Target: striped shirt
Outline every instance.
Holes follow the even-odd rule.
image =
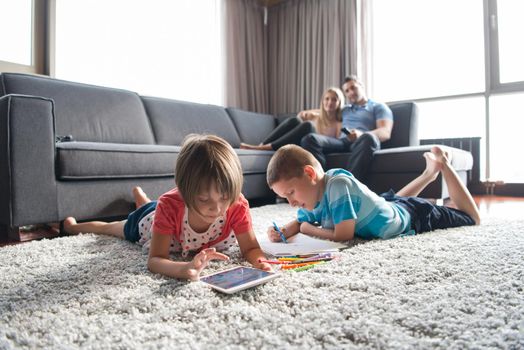
[[[355,235],[365,239],[377,238],[388,239],[409,232],[411,220],[409,213],[402,207],[392,202],[388,202],[359,181],[348,171],[341,169],[331,169],[325,173],[326,186],[321,200],[311,212],[302,208],[298,210],[298,222],[318,223],[324,228],[334,230],[334,226],[345,220],[355,220]]]

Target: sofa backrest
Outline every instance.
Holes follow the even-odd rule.
[[[154,138],[144,109],[138,94],[128,91],[71,82],[35,75],[12,73],[1,73],[0,78],[0,96],[11,94],[18,94],[44,97],[52,99],[54,103],[54,107],[56,135],[72,135],[73,139],[79,141],[122,143],[153,144]]]
[[[265,137],[270,133],[271,133],[276,126],[277,122],[276,118],[272,115],[246,111],[235,108],[225,108],[231,118],[234,124],[242,142],[257,145],[262,142]]]
[[[148,115],[157,143],[164,145],[180,145],[186,136],[191,133],[208,134],[213,134],[221,137],[228,141],[233,147],[238,148],[240,144],[240,138],[231,119],[224,108],[219,106],[203,104],[152,97],[141,97]]]
[[[390,140],[386,141],[381,144],[382,149],[398,147],[413,146],[419,145],[418,130],[418,106],[413,102],[404,102],[398,103],[388,104],[394,115],[394,124]]]

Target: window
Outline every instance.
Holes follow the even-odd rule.
[[[218,0],[179,0],[175,1],[163,0],[108,0],[56,0],[56,44],[55,71],[58,78],[132,90],[139,94],[212,104],[222,104],[222,70],[220,9]]]
[[[482,92],[485,86],[483,15],[482,0],[427,0],[423,1],[411,0],[373,0],[373,41],[372,45],[373,59],[373,96],[376,100],[391,101]]]
[[[486,167],[480,171],[484,179],[519,184],[519,193],[524,193],[524,163],[516,161],[514,151],[520,148],[519,133],[524,127],[520,111],[524,94],[524,53],[520,43],[524,25],[521,19],[524,8],[524,2],[520,0],[465,0],[461,1],[445,0],[399,0],[395,1],[373,0],[372,46],[373,58],[372,87],[371,96],[377,100],[389,101],[410,100],[416,101],[420,107],[419,134],[421,138],[481,137],[481,164]]]
[[[419,137],[422,139],[449,138],[472,137],[485,136],[485,103],[483,97],[469,97],[471,98],[448,99],[426,102],[418,102],[419,110]]]
[[[419,139],[426,139],[453,138],[480,137],[484,141],[486,137],[485,124],[486,117],[485,106],[485,100],[483,96],[476,96],[472,97],[451,99],[444,99],[426,102],[422,101],[417,102],[419,109]],[[486,178],[485,169],[485,160],[481,159],[479,166],[481,179]],[[480,154],[486,154],[485,145],[481,143]]]
[[[522,112],[522,106],[524,99],[524,93],[496,95],[490,98],[490,115],[492,122],[490,125],[490,151],[491,178],[511,183],[524,183],[524,163],[520,154],[522,147],[522,131],[524,128],[524,112]]]
[[[521,42],[524,31],[524,22],[521,20],[524,13],[524,2],[521,0],[502,0],[497,2],[497,20],[493,19],[493,25],[497,25],[498,35],[500,78],[500,83],[504,83],[520,81],[524,81],[524,51]]]
[[[4,14],[0,23],[0,32],[5,33],[10,33],[7,35],[3,35],[0,41],[0,60],[23,65],[30,65],[32,61],[31,57],[32,51],[31,43],[32,43],[32,0],[0,0],[0,13]]]
[[[2,15],[0,22],[0,32],[4,33],[0,42],[0,72],[12,72],[35,73],[46,74],[47,68],[44,53],[45,34],[47,29],[45,25],[47,18],[45,3],[43,1],[21,0],[0,0],[0,12]]]

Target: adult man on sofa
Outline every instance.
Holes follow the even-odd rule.
[[[356,76],[352,75],[345,78],[342,88],[347,100],[347,104],[342,111],[342,126],[348,131],[346,136],[343,132],[339,139],[314,133],[304,136],[301,141],[301,146],[312,153],[320,162],[325,169],[326,165],[325,154],[341,152],[351,152],[346,168],[361,180],[365,180],[366,175],[373,157],[373,153],[380,148],[380,143],[390,139],[393,125],[393,114],[387,105],[368,99],[365,94],[362,84]],[[303,113],[318,113],[318,109],[300,112]]]

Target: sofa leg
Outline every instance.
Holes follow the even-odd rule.
[[[21,241],[20,228],[16,226],[14,227],[10,227],[6,225],[2,224],[0,226],[0,242],[17,242]]]
[[[60,236],[58,228],[54,228],[46,224],[36,224],[34,225],[30,225],[19,227],[8,227],[5,225],[0,225],[0,243],[11,243],[24,242],[28,241],[41,239],[46,238],[54,238]]]

